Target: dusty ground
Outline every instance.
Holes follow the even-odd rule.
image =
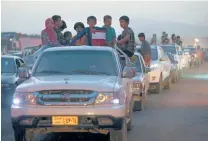
[[[162,94],[149,94],[148,98],[148,102],[146,106],[144,111],[134,113],[134,126],[133,130],[128,133],[128,141],[208,141],[208,63],[204,64],[204,65],[194,68],[186,70],[184,74],[184,78],[176,84],[172,85],[171,90],[164,90]],[[2,141],[13,141],[13,133],[10,121],[9,108],[2,108],[2,129],[1,133],[2,137]],[[68,139],[74,136],[72,135],[62,135],[62,139],[59,140],[71,141],[75,140],[92,141],[101,141],[99,136],[91,136],[87,138],[81,139]],[[52,140],[56,141],[59,139],[55,138]]]

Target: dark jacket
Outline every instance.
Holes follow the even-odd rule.
[[[142,56],[147,55],[151,56],[151,48],[149,44],[146,40],[144,40],[141,45],[140,54],[141,52]]]

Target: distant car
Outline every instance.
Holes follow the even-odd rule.
[[[149,90],[153,90],[157,93],[160,93],[162,91],[163,87],[167,89],[170,89],[171,85],[171,78],[170,74],[171,66],[170,60],[168,58],[165,54],[163,50],[160,46],[153,45],[152,47],[151,45],[152,54],[151,59],[152,59],[151,63],[150,82],[150,86]]]
[[[24,65],[24,61],[19,57],[15,56],[4,56],[4,54],[1,58],[1,94],[3,101],[7,102],[7,98],[8,99],[10,98],[12,101],[12,94],[16,87],[20,82],[18,74],[18,69],[22,66]]]
[[[171,78],[173,83],[176,83],[177,79],[178,81],[178,76],[177,63],[178,63],[174,58],[174,56],[170,53],[166,53],[166,54],[171,62]]]
[[[200,64],[199,57],[197,55],[197,49],[194,47],[188,46],[187,46],[183,47],[183,49],[184,53],[188,54],[188,52],[191,58],[191,66],[198,65]]]
[[[147,99],[147,92],[149,88],[149,84],[150,78],[149,72],[151,71],[150,68],[145,66],[145,62],[144,62],[143,58],[140,53],[136,52],[134,55],[136,58],[135,63],[136,71],[136,75],[133,79],[133,91],[134,109],[135,111],[139,111],[143,110],[144,104],[146,103]]]

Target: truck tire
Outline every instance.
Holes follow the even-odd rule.
[[[162,90],[162,77],[161,75],[159,81],[156,85],[155,93],[158,94],[160,94]]]
[[[28,130],[15,129],[14,131],[15,141],[36,141],[34,133]]]
[[[132,130],[133,126],[133,114],[134,102],[132,97],[131,103],[131,107],[129,113],[130,111],[129,116],[130,120],[129,121],[127,124],[127,129],[128,131]]]
[[[127,141],[127,129],[126,120],[124,120],[122,128],[119,130],[111,130],[110,133],[110,141]]]
[[[171,77],[169,76],[165,86],[163,87],[166,89],[170,89],[171,87],[171,83],[172,85],[171,81]]]
[[[144,104],[143,99],[143,93],[141,96],[141,100],[139,101],[135,101],[134,104],[134,111],[142,111],[144,109],[144,105],[142,104]]]

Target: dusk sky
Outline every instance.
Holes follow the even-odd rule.
[[[76,2],[68,2],[64,1],[60,2],[45,2],[35,1],[31,2],[19,1],[8,2],[2,1],[2,31],[13,31],[32,34],[39,34],[44,27],[44,23],[45,19],[53,15],[57,14],[62,16],[62,19],[66,21],[68,28],[67,30],[74,32],[73,28],[74,22],[80,21],[86,24],[86,20],[87,16],[92,15],[96,16],[98,20],[98,25],[102,26],[103,22],[102,17],[107,14],[112,15],[113,19],[113,25],[117,31],[121,30],[118,20],[120,16],[124,15],[128,15],[132,19],[142,18],[161,21],[170,21],[196,25],[206,27],[208,27],[208,2],[197,2],[199,1],[191,2],[166,2],[162,1],[158,2],[155,1],[151,2],[134,1],[130,2],[97,2],[93,1],[83,2],[78,1]],[[133,23],[139,25],[139,21],[138,23]]]

